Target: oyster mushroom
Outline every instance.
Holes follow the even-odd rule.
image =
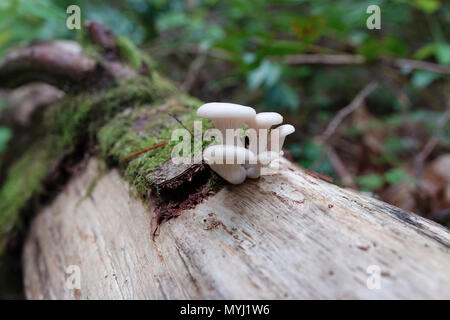
[[[203,154],[204,160],[211,168],[214,171],[227,181],[233,184],[241,184],[246,178],[246,171],[243,164],[249,161],[256,161],[254,154],[246,148],[230,145],[214,145],[206,148]]]
[[[277,152],[281,155],[283,155],[282,149],[286,136],[295,132],[295,127],[289,124],[279,126],[271,131],[271,138],[269,142],[269,151]]]
[[[274,125],[282,123],[283,117],[279,114],[275,112],[263,112],[257,114],[249,123],[250,128],[256,131],[249,131],[249,149],[255,154],[262,154],[267,151],[268,141],[268,137],[269,129]],[[259,163],[246,165],[247,175],[251,178],[259,178],[261,170],[261,163],[257,162]]]
[[[250,141],[250,145],[249,147],[251,151],[258,154],[267,151],[267,146],[268,130],[274,125],[281,124],[283,121],[283,117],[279,114],[275,112],[263,112],[257,114],[249,123],[250,128],[255,129],[256,133],[256,137],[257,143]],[[258,144],[261,150],[257,150]]]
[[[224,138],[225,144],[230,145],[240,145],[241,143],[240,139],[235,137],[235,132],[233,132],[233,139],[227,139],[226,134],[227,129],[233,129],[231,130],[241,129],[244,123],[247,123],[255,117],[256,113],[253,108],[237,104],[227,103],[214,102],[210,103],[207,103],[201,106],[197,111],[197,117],[211,119],[215,127],[220,130]]]

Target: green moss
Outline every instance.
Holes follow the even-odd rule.
[[[135,109],[132,113],[119,114],[100,129],[97,136],[102,155],[113,163],[119,163],[122,172],[125,179],[136,188],[138,194],[145,195],[148,190],[152,188],[154,182],[150,177],[152,172],[156,170],[159,166],[171,158],[172,149],[179,142],[171,140],[172,133],[176,129],[185,127],[189,130],[193,130],[195,120],[199,120],[196,116],[195,110],[201,103],[197,100],[181,94],[172,97],[165,101],[161,101]],[[141,154],[125,162],[120,160],[139,151],[162,142],[169,142],[164,146]],[[182,124],[176,121],[170,114],[175,113]],[[205,120],[204,130],[210,124]],[[139,124],[139,120],[145,123]]]
[[[2,255],[5,245],[7,233],[14,228],[21,228],[19,216],[20,210],[33,199],[35,195],[42,192],[42,181],[48,174],[52,164],[56,158],[56,149],[52,148],[49,140],[44,143],[40,143],[31,148],[23,155],[21,159],[12,166],[9,171],[5,182],[2,186],[0,190],[0,256]]]
[[[116,43],[119,57],[122,63],[126,63],[135,70],[139,69],[143,62],[145,62],[151,71],[155,68],[156,64],[148,55],[144,54],[136,47],[132,41],[125,37],[121,36],[116,36]],[[102,52],[102,48],[99,45],[92,43],[91,37],[85,27],[82,31],[77,33],[76,39],[81,45],[83,49],[83,54],[95,60],[100,60],[100,52]]]
[[[116,43],[119,51],[119,54],[122,60],[126,61],[132,68],[137,69],[141,66],[142,61],[141,59],[141,55],[138,49],[132,42],[132,41],[125,37],[118,36],[116,39]]]
[[[118,36],[116,39],[116,43],[118,48],[120,59],[124,62],[128,63],[132,68],[136,70],[140,68],[144,61],[147,65],[150,70],[155,69],[156,64],[148,55],[142,54],[138,48],[134,44],[132,41],[125,37]]]
[[[97,89],[79,94],[67,94],[64,98],[47,110],[44,116],[42,135],[32,147],[22,156],[20,160],[9,169],[7,177],[0,189],[0,254],[4,247],[7,232],[15,227],[19,227],[19,213],[27,204],[45,191],[42,187],[42,181],[48,174],[55,161],[63,155],[71,155],[77,147],[84,144],[88,141],[96,142],[98,130],[102,128],[101,143],[104,154],[107,158],[119,159],[140,148],[144,148],[154,143],[170,138],[169,131],[164,131],[158,136],[125,134],[133,126],[128,118],[114,117],[124,109],[139,109],[139,106],[146,105],[151,109],[150,103],[157,101],[162,101],[162,98],[180,95],[175,87],[169,81],[153,72],[151,77],[139,77],[122,81],[111,88]],[[124,171],[130,173],[126,176],[129,181],[134,178],[135,184],[141,192],[149,185],[143,173],[148,170],[153,170],[159,164],[170,156],[169,148],[161,148],[152,160],[147,160],[148,155],[134,159],[128,163],[129,168]],[[114,126],[102,126],[113,118]]]

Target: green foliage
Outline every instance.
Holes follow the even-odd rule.
[[[387,36],[381,39],[369,38],[363,42],[359,48],[358,52],[368,59],[374,59],[379,57],[383,55],[388,56],[394,56],[401,57],[406,55],[407,51],[405,44],[399,38],[391,36]]]
[[[439,75],[431,72],[418,70],[420,71],[415,71],[412,78],[412,83],[416,86],[420,88],[423,88],[428,86],[429,85],[434,81],[440,77]]]
[[[6,127],[2,126],[0,126],[0,156],[4,150],[5,150],[8,143],[11,139],[12,137],[12,133],[10,129]],[[1,115],[2,109],[6,106],[5,102],[1,99],[0,100],[0,117]],[[1,164],[1,158],[0,160],[0,166]]]
[[[410,181],[411,183],[411,179],[408,175],[407,172],[400,168],[393,168],[382,174],[375,174],[375,173],[364,175],[359,176],[357,180],[360,187],[364,190],[373,192],[378,190],[386,184],[390,185],[394,185],[403,181]]]
[[[281,73],[281,67],[265,59],[257,68],[248,73],[248,79],[247,81],[250,89],[254,90],[262,87],[271,88],[279,81]]]
[[[12,136],[11,130],[9,128],[0,126],[0,155],[6,148],[7,144],[11,138]]]
[[[399,168],[393,168],[385,173],[385,178],[386,182],[392,185],[394,185],[405,180],[407,177],[408,176],[406,172],[403,170]]]
[[[19,211],[31,200],[33,196],[42,191],[41,186],[42,180],[46,177],[55,158],[57,151],[54,145],[49,144],[46,142],[28,149],[26,153],[10,169],[6,180],[0,189],[0,258],[4,250],[6,234],[13,228],[20,228],[21,226],[17,224]]]
[[[362,189],[366,191],[374,191],[382,187],[384,183],[384,181],[383,176],[381,176],[377,174],[369,174],[367,175],[363,175],[358,177],[358,182]]]

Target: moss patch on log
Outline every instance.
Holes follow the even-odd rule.
[[[7,233],[13,228],[21,228],[20,219],[17,218],[20,211],[34,195],[42,191],[42,182],[48,174],[51,166],[55,159],[55,154],[51,152],[52,148],[44,143],[39,143],[27,151],[18,162],[10,168],[7,178],[0,191],[0,217],[0,255],[2,255],[7,239]]]
[[[178,142],[171,139],[173,130],[185,127],[189,132],[193,130],[195,120],[199,120],[195,115],[195,109],[200,105],[200,101],[184,95],[180,95],[176,97],[172,97],[167,100],[136,108],[132,111],[126,110],[100,129],[97,136],[102,154],[110,162],[118,164],[126,180],[135,187],[140,196],[145,198],[150,188],[154,188],[154,180],[151,175],[156,169],[171,158],[172,149]],[[120,161],[133,153],[163,142],[168,142],[165,146],[146,152],[126,161]],[[211,124],[204,119],[203,124],[203,130]]]
[[[194,109],[199,105],[199,101],[180,93],[172,83],[153,71],[150,77],[138,77],[120,82],[110,88],[99,89],[94,87],[92,91],[78,94],[68,94],[60,101],[47,110],[44,116],[43,127],[37,140],[8,171],[7,177],[0,190],[0,256],[6,247],[7,235],[13,229],[20,229],[20,213],[29,202],[46,192],[43,182],[57,168],[58,160],[63,156],[70,157],[82,144],[84,148],[89,144],[94,146],[98,144],[102,154],[109,160],[120,164],[121,169],[127,179],[141,194],[153,184],[147,178],[147,174],[170,157],[171,143],[167,146],[139,156],[126,163],[120,163],[119,160],[130,153],[159,141],[169,141],[172,130],[181,125],[168,116],[168,112],[179,114],[186,126],[190,126],[194,118]],[[154,119],[140,129],[137,120],[148,115]],[[163,117],[156,115],[163,110],[164,106],[168,106]],[[166,99],[170,97],[175,103]]]

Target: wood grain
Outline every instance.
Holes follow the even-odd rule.
[[[330,299],[381,299],[450,298],[450,234],[448,229],[420,217],[354,191],[343,189],[309,175],[286,160],[281,160],[279,172],[271,172],[257,180],[248,180],[240,186],[228,186],[193,209],[186,211],[162,226],[160,235],[152,242],[150,232],[150,221],[152,214],[150,207],[131,195],[128,184],[123,181],[115,169],[99,176],[104,164],[99,160],[92,158],[85,172],[71,180],[64,191],[34,219],[23,253],[24,279],[27,298],[35,299],[300,299],[307,298]],[[69,265],[78,265],[81,271],[81,287],[75,290],[66,288],[65,284],[69,276],[65,271]],[[367,268],[372,265],[379,266],[381,273],[380,289],[370,290],[367,286],[368,273]],[[91,194],[86,196],[87,187],[98,180]]]

